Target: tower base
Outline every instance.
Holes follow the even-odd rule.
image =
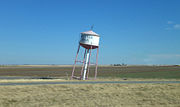
[[[96,48],[92,46],[88,45],[91,47],[89,48],[85,48],[83,59],[82,61],[78,61],[77,58],[78,60],[79,49],[80,51],[81,46],[84,47],[84,45],[79,44],[77,52],[76,57],[73,68],[71,79],[86,80],[89,78],[90,66],[91,65],[93,64],[90,63],[91,53],[92,55],[92,50],[98,49],[97,50],[96,59],[96,63],[93,65],[95,65],[94,78],[95,80],[97,76],[98,58],[99,48],[100,47],[96,47]],[[81,66],[81,71],[79,75],[80,76],[75,76],[76,70],[75,72],[76,68],[76,65],[78,62],[83,64]]]

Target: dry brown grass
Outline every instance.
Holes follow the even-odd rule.
[[[69,80],[65,79],[8,79],[10,80],[6,79],[0,79],[0,83],[22,83],[37,82],[68,82],[81,81],[82,83],[82,80],[71,80],[69,77]],[[124,80],[123,78],[99,78],[95,80],[91,79],[93,80],[85,80],[88,81],[180,81],[180,79],[149,79],[137,78],[139,79],[133,78],[129,78]]]
[[[3,80],[0,79],[0,83],[23,83],[36,82],[58,82],[67,81],[69,80],[61,79],[46,79],[48,80],[40,79],[11,79],[13,80],[9,79],[11,80],[3,79],[5,80],[1,79]]]
[[[71,85],[73,84],[69,85],[43,85],[21,86],[0,86],[0,106],[5,107],[64,107],[68,106],[71,107],[126,107],[141,107],[148,106],[153,107],[151,106],[158,107],[179,107],[180,105],[180,84],[92,84]]]

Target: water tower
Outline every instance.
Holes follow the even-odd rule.
[[[75,79],[86,80],[88,79],[88,76],[90,71],[89,68],[90,70],[90,65],[95,65],[94,77],[96,80],[97,72],[98,58],[99,44],[100,36],[96,33],[92,31],[92,29],[89,31],[83,32],[81,33],[81,37],[79,43],[78,49],[77,52],[76,57],[73,68],[71,79]],[[75,74],[75,70],[77,62],[83,63],[82,64],[81,72],[79,77],[74,75]],[[96,56],[96,60],[95,64],[91,64],[90,60],[91,56],[93,50],[96,50],[97,51]],[[81,47],[84,49],[85,49],[83,59],[82,61],[77,60],[78,58],[79,51]]]

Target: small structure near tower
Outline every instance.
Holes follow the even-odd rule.
[[[96,57],[95,69],[94,74],[94,78],[96,79],[97,74],[98,58],[99,44],[100,36],[96,33],[92,31],[92,27],[90,31],[83,32],[81,33],[81,37],[79,43],[78,49],[77,52],[76,57],[73,68],[71,79],[75,79],[86,80],[88,79],[88,77],[90,70],[90,65],[94,65],[90,63],[90,61],[91,55],[93,50],[97,50]],[[77,62],[78,62],[82,63],[82,67],[80,75],[80,77],[73,75],[75,74],[75,70]],[[84,54],[83,61],[79,61],[77,60],[78,58],[79,51],[82,46],[85,49]]]

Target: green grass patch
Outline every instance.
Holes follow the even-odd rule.
[[[104,77],[114,77],[118,78],[116,77],[121,78],[138,78],[153,79],[180,79],[180,71],[163,71],[159,72],[129,72],[125,73],[127,72],[121,73],[123,72],[119,73],[118,72],[115,76],[114,74],[104,75]]]
[[[180,66],[122,66],[118,67],[110,66],[99,66],[98,69],[98,73],[97,77],[101,77],[120,78],[147,78],[152,79],[150,78],[163,79],[180,79]],[[66,78],[71,76],[73,66],[44,66],[36,67],[30,66],[32,67],[24,66],[14,67],[8,66],[10,67],[0,67],[0,76],[25,76],[48,77],[55,77]],[[91,66],[90,70],[89,77],[94,77],[95,66]],[[75,72],[75,76],[80,76],[81,71],[81,67],[76,67]]]

